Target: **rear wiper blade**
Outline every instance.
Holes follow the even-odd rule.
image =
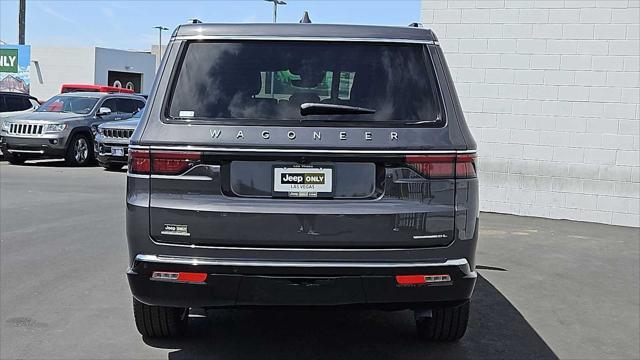
[[[353,114],[372,114],[376,112],[376,110],[367,108],[344,105],[331,104],[317,103],[303,103],[300,107],[300,112],[302,116],[313,115],[330,115]]]
[[[440,122],[442,119],[440,115],[439,115],[433,120],[423,120],[412,122],[406,122],[405,125],[416,125],[431,124]]]

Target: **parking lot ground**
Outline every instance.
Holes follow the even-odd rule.
[[[127,262],[124,222],[125,172],[105,172],[100,168],[65,168],[60,161],[43,161],[19,167],[0,162],[0,359],[43,359],[73,358],[186,359],[197,358],[220,359],[543,359],[633,359],[639,357],[640,265],[640,229],[613,226],[482,213],[477,264],[505,268],[509,271],[479,270],[480,276],[474,296],[468,333],[460,342],[451,344],[428,344],[416,340],[412,314],[407,311],[398,312],[307,310],[222,310],[210,312],[207,317],[193,314],[189,337],[176,340],[144,340],[135,330],[125,273]]]

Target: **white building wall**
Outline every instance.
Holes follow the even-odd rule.
[[[74,83],[91,84],[94,80],[94,71],[95,53],[93,48],[42,47],[38,46],[31,46],[30,87],[30,94],[41,100],[46,100],[60,92],[61,83]]]
[[[640,227],[640,0],[422,0],[421,22],[436,32],[447,58],[470,127],[478,143],[481,190],[481,210],[488,211]]]
[[[118,71],[142,74],[142,88],[141,93],[148,94],[153,83],[156,71],[156,56],[149,52],[140,52],[101,48],[95,48],[95,79],[91,82],[96,84],[107,85],[108,77],[108,71]]]

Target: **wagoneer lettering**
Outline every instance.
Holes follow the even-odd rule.
[[[131,140],[127,184],[127,235],[129,250],[128,280],[132,292],[136,326],[142,335],[153,337],[184,335],[192,308],[321,306],[331,308],[347,306],[391,310],[414,310],[418,334],[427,341],[454,341],[465,335],[475,277],[475,251],[478,235],[478,183],[475,159],[476,146],[460,109],[442,51],[433,32],[424,28],[305,24],[200,24],[180,26],[169,44],[150,104]],[[198,274],[185,278],[174,274]],[[184,117],[183,108],[194,112]]]

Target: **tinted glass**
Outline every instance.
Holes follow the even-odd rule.
[[[89,114],[99,99],[95,97],[73,96],[58,95],[50,99],[39,107],[36,111],[39,112],[68,112],[80,114]]]
[[[433,121],[439,118],[440,110],[432,66],[422,45],[416,44],[392,44],[248,41],[244,42],[205,42],[191,43],[185,51],[172,92],[168,113],[169,117],[189,119],[219,119],[276,120],[334,120],[380,122],[390,121],[399,122]],[[320,103],[363,107],[376,110],[374,114],[338,115],[311,115],[302,117],[299,106],[304,103]]]
[[[118,99],[118,106],[119,112],[128,113],[134,113],[145,106],[144,102],[138,100],[130,99]]]
[[[5,97],[5,102],[6,110],[4,110],[8,112],[17,111],[23,111],[32,108],[32,105],[28,98],[20,96],[15,96],[9,95]]]
[[[102,107],[106,107],[110,109],[112,113],[120,112],[119,111],[119,106],[117,99],[106,99],[101,106]]]

